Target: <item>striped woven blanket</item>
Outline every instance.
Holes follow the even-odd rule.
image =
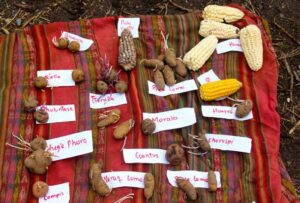
[[[275,109],[277,102],[277,91],[278,65],[266,24],[259,17],[240,7],[246,14],[244,19],[237,22],[235,26],[242,27],[248,24],[256,24],[261,29],[263,37],[264,61],[262,69],[256,73],[250,70],[242,53],[230,52],[223,54],[214,54],[199,71],[189,73],[188,78],[196,80],[199,75],[211,69],[222,79],[236,78],[243,83],[243,87],[237,94],[237,98],[248,98],[254,102],[253,119],[243,122],[203,117],[201,111],[202,102],[197,91],[163,97],[148,95],[147,80],[152,80],[152,70],[146,69],[138,61],[147,58],[156,58],[163,48],[161,33],[169,33],[168,45],[176,50],[177,56],[182,56],[202,39],[198,34],[202,13],[192,13],[183,15],[161,16],[140,16],[139,38],[134,40],[137,53],[137,65],[131,73],[121,72],[120,78],[129,82],[129,90],[126,94],[127,104],[119,106],[122,112],[121,122],[134,117],[136,125],[128,136],[126,148],[157,148],[166,149],[168,145],[175,142],[189,145],[188,133],[197,134],[203,128],[209,133],[246,136],[252,139],[252,150],[250,154],[214,150],[210,155],[201,157],[186,154],[186,160],[179,166],[155,164],[125,164],[120,150],[124,142],[114,140],[112,134],[113,128],[97,129],[98,115],[107,109],[94,110],[89,108],[89,93],[96,92],[96,81],[102,67],[101,59],[107,56],[114,69],[119,70],[117,62],[119,41],[116,28],[117,17],[110,17],[69,22],[60,22],[29,27],[21,31],[0,37],[0,202],[39,202],[32,196],[31,187],[35,181],[42,180],[52,185],[69,182],[71,202],[112,202],[132,192],[135,196],[131,202],[145,202],[143,189],[127,188],[115,189],[113,193],[104,199],[93,192],[88,179],[88,170],[92,163],[102,159],[105,171],[131,171],[150,172],[155,175],[156,184],[153,197],[150,202],[164,203],[175,202],[190,202],[182,191],[169,185],[166,174],[167,170],[192,170],[207,171],[209,159],[213,170],[220,172],[222,187],[212,194],[205,189],[197,189],[198,197],[197,202],[260,202],[296,202],[295,192],[285,168],[279,158],[280,125],[279,116]],[[53,162],[46,175],[40,176],[32,174],[23,166],[28,153],[6,146],[6,142],[16,144],[17,140],[11,134],[22,135],[25,140],[30,141],[37,135],[48,139],[92,129],[94,151],[89,154],[59,161]],[[142,135],[140,126],[143,112],[160,112],[183,107],[193,107],[196,113],[197,123],[192,126],[180,129],[164,131],[151,136]],[[40,105],[45,104],[53,105],[74,104],[76,111],[76,122],[57,123],[42,125],[35,125],[32,114],[26,114],[23,109],[23,100],[31,94],[36,95]],[[44,91],[36,90],[32,82],[38,70],[58,70],[73,69],[81,66],[85,73],[85,82],[73,87],[48,88]],[[72,54],[66,50],[60,50],[54,47],[51,41],[54,36],[58,36],[63,30],[94,40],[93,44],[87,51]],[[210,103],[217,105],[232,106],[231,102],[226,99]]]

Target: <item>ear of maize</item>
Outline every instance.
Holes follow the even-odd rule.
[[[227,24],[214,21],[210,20],[202,20],[201,23],[199,31],[199,34],[204,37],[206,37],[210,35],[214,35],[219,39],[226,39],[235,38],[239,36],[239,32],[240,32],[239,28],[235,27],[235,26]]]
[[[239,9],[226,6],[210,5],[209,5],[204,8],[204,9],[202,17],[205,19],[208,19],[213,20],[219,22],[224,22],[228,23],[236,21],[241,19],[244,17],[244,13],[240,10]]]
[[[249,25],[241,29],[240,38],[242,48],[246,59],[249,66],[251,70],[256,71],[257,71],[262,68],[263,60],[263,49],[261,33],[260,29],[255,25]]]
[[[119,48],[119,54],[118,61],[120,66],[122,66],[125,71],[129,71],[133,69],[136,65],[136,52],[133,39],[131,32],[127,29],[124,29],[122,33],[121,34]]]
[[[223,80],[220,80],[212,82],[207,82],[209,83],[203,84],[200,88],[200,96],[202,100],[207,101],[211,101],[224,97],[228,96],[235,93],[236,92],[242,87],[242,83],[235,79],[227,79]]]
[[[218,41],[218,40],[215,35],[212,35],[208,36],[202,40],[194,47],[187,53],[185,55],[183,59],[184,62],[190,70],[196,71],[201,68],[204,64],[209,58],[213,53],[217,45]]]

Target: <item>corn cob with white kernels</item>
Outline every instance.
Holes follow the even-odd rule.
[[[214,35],[219,39],[226,39],[235,38],[239,36],[239,32],[240,32],[239,28],[235,27],[235,26],[223,23],[218,22],[211,20],[202,20],[200,25],[199,34],[204,37],[206,37],[210,35]]]
[[[134,44],[132,35],[130,31],[128,29],[124,29],[122,33],[121,34],[119,48],[119,54],[118,61],[120,66],[122,66],[125,71],[128,71],[133,69],[136,65],[136,52]]]
[[[261,33],[260,29],[255,25],[249,25],[241,29],[240,38],[242,48],[246,59],[249,66],[251,70],[256,71],[257,71],[262,68],[263,60],[263,49]]]
[[[213,20],[219,22],[224,22],[228,23],[236,21],[241,19],[244,17],[244,13],[240,10],[236,8],[225,6],[211,5],[209,5],[205,7],[203,13],[203,18]]]
[[[235,79],[227,79],[223,80],[220,80],[206,83],[200,86],[200,96],[202,100],[207,101],[211,101],[224,97],[228,96],[235,93],[238,90],[242,87],[242,83]]]
[[[211,35],[203,39],[194,47],[187,53],[185,55],[183,59],[184,62],[190,70],[196,71],[201,68],[204,64],[209,58],[213,53],[217,45],[218,41],[218,40],[215,35]]]

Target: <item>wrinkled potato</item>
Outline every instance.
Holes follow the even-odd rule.
[[[51,153],[48,152],[41,149],[37,149],[39,150],[34,151],[31,155],[26,158],[24,162],[25,167],[29,169],[33,173],[41,175],[46,173],[48,169],[48,166],[50,166],[52,162]]]
[[[48,83],[47,79],[45,77],[39,76],[40,77],[36,77],[34,80],[34,85],[37,89],[38,88],[42,89],[47,87]]]
[[[165,86],[165,82],[163,74],[160,70],[159,71],[158,69],[154,71],[154,82],[156,86],[158,89],[159,90],[164,90]]]
[[[177,177],[176,182],[179,188],[183,190],[191,200],[196,200],[197,198],[197,193],[195,188],[189,181],[184,179],[185,178],[178,178]]]
[[[40,109],[38,111],[37,109],[34,113],[34,119],[41,123],[46,123],[48,121],[49,117],[48,113],[44,110]]]
[[[31,149],[34,151],[38,150],[39,149],[45,150],[47,146],[47,143],[44,138],[40,137],[38,137],[34,139],[30,142]]]
[[[80,83],[80,82],[84,81],[85,77],[85,75],[82,69],[76,69],[72,71],[72,78],[76,83]]]
[[[34,183],[32,187],[32,192],[34,197],[38,198],[46,196],[47,192],[48,194],[49,188],[48,184],[42,181],[38,181]]]
[[[170,66],[166,65],[165,66],[163,70],[163,74],[165,83],[169,86],[173,86],[172,85],[176,84],[176,81],[174,72]]]
[[[143,120],[141,125],[142,127],[142,132],[146,135],[151,135],[155,130],[156,126],[155,123],[150,119],[148,118]]]
[[[236,111],[235,115],[237,116],[235,117],[242,118],[248,115],[251,111],[253,107],[253,102],[250,100],[248,99],[246,100],[241,104],[238,105]]]
[[[26,112],[30,113],[34,111],[38,104],[38,101],[37,101],[35,96],[34,95],[30,95],[25,101],[24,99],[24,108]]]
[[[166,158],[170,163],[171,165],[175,166],[180,164],[184,159],[184,150],[180,145],[176,144],[172,144],[168,146],[166,154]]]
[[[140,62],[143,63],[146,68],[150,68],[157,69],[161,70],[164,69],[164,65],[163,61],[162,61],[158,59],[144,59]]]

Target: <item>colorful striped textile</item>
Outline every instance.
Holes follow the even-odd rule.
[[[70,202],[104,202],[111,203],[133,191],[134,198],[131,202],[145,202],[143,190],[131,188],[114,189],[112,194],[104,198],[97,195],[91,188],[88,178],[89,167],[96,161],[103,160],[105,171],[131,171],[150,172],[154,174],[156,183],[154,194],[150,202],[162,203],[177,202],[190,202],[182,191],[173,187],[167,182],[166,170],[192,170],[207,171],[210,167],[221,174],[222,188],[213,193],[209,192],[205,189],[197,189],[199,202],[243,202],[248,203],[254,201],[259,203],[276,202],[297,202],[291,181],[279,157],[280,124],[278,114],[275,109],[277,100],[277,91],[278,65],[271,41],[263,25],[261,18],[236,5],[231,5],[242,9],[246,14],[245,18],[234,24],[240,28],[248,24],[257,24],[263,33],[264,60],[263,69],[253,73],[249,68],[242,53],[232,52],[219,55],[215,53],[199,72],[189,73],[188,78],[195,79],[201,74],[211,69],[222,79],[235,77],[243,83],[243,88],[236,94],[237,98],[246,98],[254,100],[253,119],[243,122],[202,117],[201,104],[232,105],[228,100],[209,103],[201,101],[196,91],[164,97],[159,97],[148,94],[147,80],[152,80],[152,71],[143,67],[139,62],[141,59],[158,57],[163,48],[162,32],[169,35],[168,45],[176,50],[177,56],[182,56],[202,39],[198,34],[201,13],[192,13],[184,15],[160,16],[140,16],[139,38],[135,40],[138,64],[131,73],[121,72],[121,78],[129,82],[129,90],[126,94],[128,104],[119,106],[122,112],[120,122],[134,118],[135,126],[128,136],[126,148],[157,148],[166,149],[168,145],[174,142],[190,145],[187,133],[197,134],[202,128],[211,133],[245,136],[252,138],[252,153],[247,154],[215,150],[206,156],[202,157],[186,154],[186,160],[179,166],[152,164],[125,164],[120,150],[124,142],[115,140],[112,135],[114,125],[105,129],[97,129],[98,114],[109,109],[94,110],[89,108],[89,93],[96,93],[96,80],[102,69],[102,60],[106,55],[116,71],[121,68],[117,65],[118,49],[118,39],[116,27],[117,18],[111,17],[70,22],[62,22],[28,27],[19,32],[0,37],[0,202],[39,202],[32,196],[31,187],[36,180],[42,180],[51,185],[70,182]],[[11,134],[22,135],[25,140],[30,141],[38,134],[46,139],[54,138],[90,129],[92,129],[94,149],[93,153],[59,161],[53,162],[46,175],[40,176],[32,174],[23,166],[28,153],[6,146],[6,141],[15,145],[17,141]],[[161,112],[182,107],[193,107],[197,116],[197,123],[192,126],[176,130],[164,131],[151,136],[142,135],[140,126],[143,112]],[[76,122],[59,123],[40,125],[34,124],[33,115],[24,113],[22,100],[32,94],[36,95],[40,104],[56,105],[74,104],[76,111]],[[85,71],[85,82],[73,87],[48,88],[44,91],[36,90],[32,84],[38,70],[73,69],[80,66]],[[65,50],[60,50],[54,47],[51,41],[54,36],[58,37],[63,30],[94,40],[94,44],[86,51],[73,54]]]

